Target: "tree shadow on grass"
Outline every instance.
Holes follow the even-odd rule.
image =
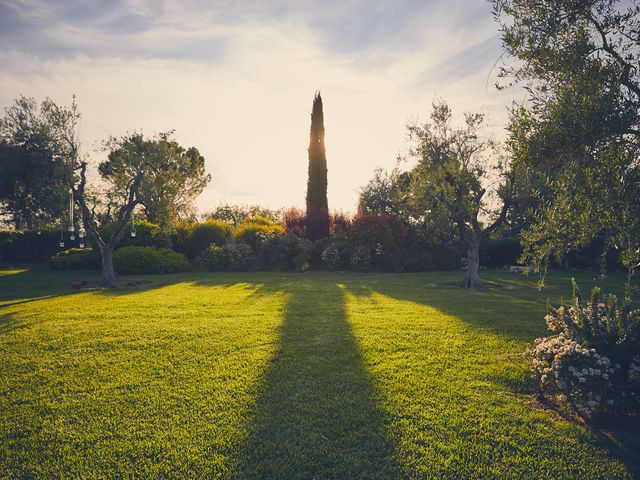
[[[246,443],[240,449],[238,478],[286,479],[339,478],[370,478],[391,479],[400,477],[400,470],[393,458],[395,445],[388,435],[385,413],[378,407],[378,395],[365,368],[358,346],[347,320],[343,293],[334,282],[294,282],[279,283],[288,296],[276,352],[258,388],[258,397],[253,420]],[[277,284],[262,289],[278,288]]]
[[[71,288],[71,282],[80,278],[83,273],[87,279],[96,277],[95,272],[74,272],[54,270],[44,265],[27,265],[17,273],[0,276],[0,309],[24,303],[50,298],[75,294],[81,292]]]
[[[396,276],[386,281],[383,275],[364,279],[350,278],[344,283],[349,293],[363,300],[376,294],[435,308],[444,313],[454,316],[472,327],[498,336],[510,341],[529,342],[539,336],[548,335],[544,320],[548,300],[552,304],[558,303],[562,297],[569,298],[571,293],[570,275],[554,279],[550,287],[540,292],[534,288],[535,278],[513,278],[506,276],[498,278],[504,288],[499,288],[471,291],[453,288],[441,283],[429,284],[430,274],[410,274],[402,277]],[[587,430],[578,434],[581,441],[607,451],[610,456],[620,461],[636,476],[640,476],[640,450],[639,419],[627,417],[627,421],[613,420],[585,426]],[[483,379],[507,388],[518,394],[532,394],[527,371],[523,365],[514,366],[509,375],[505,372],[483,375]],[[587,292],[597,282],[582,279],[583,292]],[[621,286],[612,281],[610,287],[621,291]],[[520,371],[516,376],[513,372],[514,368]],[[554,415],[561,416],[554,408]],[[540,408],[553,408],[548,405]],[[575,419],[564,418],[571,422]]]

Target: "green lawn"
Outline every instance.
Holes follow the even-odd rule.
[[[499,288],[465,292],[454,287],[461,273],[377,274],[193,273],[148,277],[153,283],[134,288],[80,292],[68,288],[71,280],[88,277],[82,273],[60,273],[41,268],[0,271],[0,477],[6,478],[252,478],[304,479],[415,478],[595,479],[640,478],[640,434],[631,427],[610,432],[582,427],[536,405],[525,386],[526,373],[518,354],[529,340],[544,334],[545,305],[571,293],[567,276],[551,275],[542,293],[533,288],[536,278],[484,271],[483,280],[499,283]],[[584,273],[578,277],[586,291],[589,281]]]

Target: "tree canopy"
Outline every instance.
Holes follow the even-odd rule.
[[[605,249],[616,249],[631,274],[640,264],[640,223],[638,219],[640,192],[639,150],[640,146],[640,11],[637,1],[625,2],[614,0],[581,1],[573,0],[493,0],[495,15],[500,23],[505,51],[515,60],[502,69],[501,77],[524,86],[529,94],[527,103],[513,110],[510,128],[510,143],[519,177],[527,179],[528,195],[532,200],[532,223],[523,235],[526,259],[541,267],[552,256],[559,258],[570,250],[587,245],[597,236],[605,238]]]
[[[172,132],[158,134],[154,139],[145,139],[141,133],[130,134],[124,142],[120,139],[112,139],[105,144],[110,150],[107,160],[101,163],[98,168],[102,177],[110,182],[121,199],[126,197],[133,173],[141,164],[145,164],[145,174],[138,191],[138,201],[143,206],[148,220],[163,227],[169,227],[178,219],[194,215],[193,201],[204,189],[211,179],[210,175],[205,172],[205,160],[196,148],[192,147],[186,149],[170,138]]]
[[[54,223],[60,221],[63,211],[68,204],[69,189],[67,183],[70,172],[69,156],[71,147],[65,139],[65,131],[74,115],[75,103],[69,108],[59,107],[49,97],[39,104],[35,99],[21,96],[5,111],[5,115],[0,121],[0,212],[9,216],[16,228],[22,227],[31,229],[42,223]]]

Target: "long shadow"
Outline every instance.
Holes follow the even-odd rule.
[[[0,275],[0,309],[11,306],[43,299],[74,294],[80,292],[71,288],[71,282],[80,278],[98,278],[94,272],[76,272],[56,271],[45,265],[26,265],[15,273],[8,275]]]
[[[303,282],[291,279],[262,289],[279,288],[287,293],[288,299],[279,333],[277,350],[258,388],[258,398],[247,441],[241,448],[237,478],[290,479],[332,478],[339,479],[397,478],[402,474],[393,457],[395,444],[388,434],[385,413],[378,407],[379,397],[364,366],[362,356],[347,320],[343,293],[334,282],[315,279]]]
[[[546,332],[544,317],[547,311],[547,303],[556,304],[563,298],[569,298],[571,294],[570,274],[550,274],[547,287],[541,291],[535,288],[537,278],[533,276],[527,277],[501,272],[486,273],[485,277],[491,288],[472,290],[456,288],[462,275],[448,272],[430,272],[411,274],[377,274],[364,276],[360,279],[355,275],[345,282],[351,293],[357,296],[368,296],[375,292],[400,300],[433,307],[444,313],[454,316],[472,326],[510,340],[529,342]],[[591,287],[597,282],[582,272],[577,279],[584,295],[589,293]],[[621,292],[622,286],[618,278],[611,282],[614,291]]]

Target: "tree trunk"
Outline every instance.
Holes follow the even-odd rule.
[[[480,257],[479,253],[480,245],[480,239],[475,239],[468,245],[467,268],[465,277],[460,287],[463,288],[473,288],[479,286],[479,265]]]
[[[115,272],[113,266],[113,248],[111,248],[107,245],[100,248],[101,258],[101,272],[102,270],[101,284],[102,286],[109,287],[113,286],[116,280]]]

